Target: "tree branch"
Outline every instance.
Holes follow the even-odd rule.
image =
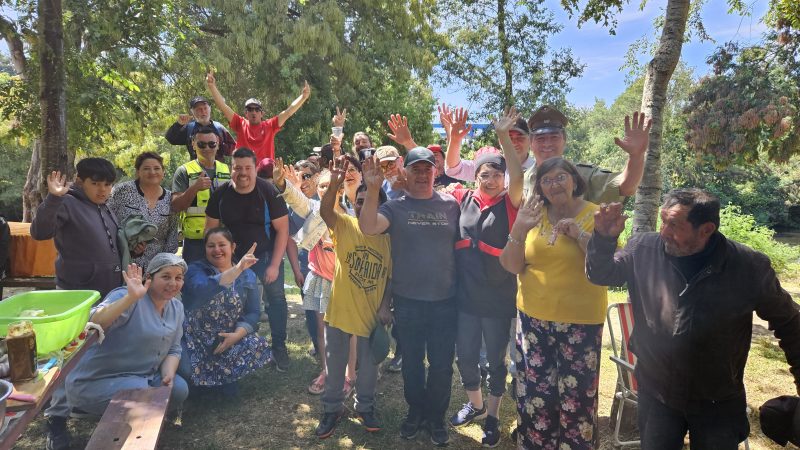
[[[17,74],[24,78],[26,77],[27,71],[27,61],[24,52],[23,42],[18,32],[15,24],[4,16],[0,15],[0,33],[7,43],[11,56],[12,63]]]

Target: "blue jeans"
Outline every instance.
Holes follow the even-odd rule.
[[[270,258],[269,254],[259,255],[259,261],[254,265],[251,268],[263,285],[262,299],[268,316],[270,327],[273,348],[286,348],[288,309],[284,288],[284,268],[282,263],[279,267],[278,277],[273,282],[266,284],[264,278],[266,269],[269,264]]]
[[[685,413],[668,407],[652,396],[640,389],[638,404],[638,422],[643,450],[678,450],[683,448],[684,437],[688,431],[690,435],[690,446],[692,450],[700,449],[733,450],[738,449],[738,444],[746,439],[750,430],[746,410],[746,400],[742,398],[710,404],[700,412]]]
[[[457,313],[455,298],[441,301],[422,301],[394,296],[395,320],[403,353],[402,375],[404,384],[404,394],[410,413],[423,417],[436,426],[443,424],[450,401],[457,326]],[[428,368],[426,378],[425,361],[427,356]]]
[[[318,345],[317,322],[317,312],[312,310],[305,310],[305,321],[308,333],[315,350],[315,351],[319,351]],[[300,266],[300,270],[304,278],[308,276],[309,271],[308,264],[308,251],[301,248],[298,252],[298,261]],[[303,298],[303,286],[299,285],[301,298]]]

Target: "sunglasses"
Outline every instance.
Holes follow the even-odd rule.
[[[314,174],[304,173],[302,175],[302,180],[308,180],[314,177]]]
[[[259,107],[246,107],[246,111],[249,112],[260,112],[262,109]]]
[[[209,142],[201,141],[197,141],[196,144],[199,149],[203,149],[208,148],[213,149],[217,147],[217,142],[215,141],[207,141]]]

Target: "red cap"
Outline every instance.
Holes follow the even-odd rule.
[[[273,174],[274,164],[274,160],[268,157],[262,159],[257,166],[257,176],[265,178],[272,178]]]
[[[436,144],[432,144],[427,146],[428,147],[426,148],[435,153],[443,153],[441,146]]]

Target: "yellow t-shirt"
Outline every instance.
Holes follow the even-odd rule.
[[[389,236],[385,234],[373,236],[364,235],[359,229],[357,219],[346,214],[337,214],[336,227],[330,230],[336,251],[336,259],[332,290],[324,320],[331,326],[354,335],[368,337],[377,323],[377,312],[381,303],[391,269],[391,248]]]
[[[607,288],[590,283],[585,274],[585,254],[578,245],[577,241],[564,235],[559,235],[554,245],[547,245],[552,233],[552,226],[545,213],[541,225],[528,233],[525,244],[525,268],[519,276],[519,286],[517,298],[517,308],[529,316],[542,320],[579,324],[603,324],[607,305]],[[599,207],[592,203],[588,202],[574,219],[587,234],[593,232],[593,214]]]

